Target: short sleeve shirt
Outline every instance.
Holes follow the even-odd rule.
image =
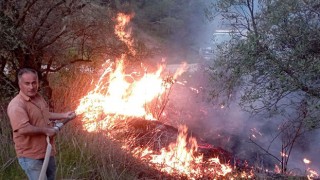
[[[8,114],[13,131],[13,138],[15,145],[15,149],[18,157],[25,157],[35,159],[41,159],[45,157],[45,155],[47,144],[46,139],[46,135],[39,134],[31,135],[23,135],[19,134],[19,129],[23,128],[29,125],[40,127],[52,127],[51,123],[49,119],[49,109],[48,105],[42,96],[38,94],[31,98],[27,96],[20,91],[16,97],[12,99],[8,106],[7,112]],[[51,139],[51,143],[53,147],[53,150],[51,155],[55,155],[55,149],[53,139]]]

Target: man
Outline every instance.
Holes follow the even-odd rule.
[[[13,139],[15,144],[15,148],[19,163],[22,168],[30,180],[38,180],[45,156],[47,144],[46,137],[49,136],[53,148],[46,173],[47,179],[51,180],[55,179],[56,166],[54,157],[55,153],[53,138],[57,133],[57,129],[53,127],[52,120],[56,120],[68,118],[75,118],[75,112],[56,113],[50,112],[48,105],[42,96],[38,94],[39,82],[37,73],[34,69],[24,68],[18,72],[18,82],[20,90],[19,94],[9,102],[7,111],[13,131]]]

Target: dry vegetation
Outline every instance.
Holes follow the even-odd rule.
[[[177,129],[171,126],[167,126],[159,122],[146,123],[140,119],[134,119],[130,122],[117,124],[111,131],[98,131],[93,133],[89,133],[83,129],[79,116],[64,127],[56,139],[56,145],[58,153],[57,157],[57,179],[188,179],[177,174],[169,176],[154,169],[149,165],[141,160],[136,158],[129,152],[124,150],[121,142],[132,140],[131,142],[125,142],[133,147],[138,146],[150,146],[154,150],[158,150],[172,142],[174,142],[177,136]],[[72,70],[51,76],[51,81],[53,89],[53,102],[56,112],[60,112],[75,109],[81,97],[90,91],[94,84],[93,80],[97,78],[97,73],[82,73]],[[1,138],[0,145],[0,179],[22,179],[26,178],[18,164],[14,152],[11,134],[11,129],[8,118],[5,112],[5,105],[1,105],[0,128],[0,134]],[[203,152],[209,157],[218,156],[222,159],[232,157],[226,151],[215,149],[217,151],[211,151]],[[279,175],[260,173],[255,176],[261,179],[283,179],[284,177]],[[115,137],[117,141],[110,139],[107,133]],[[229,174],[225,179],[237,176],[234,174]],[[211,179],[205,176],[199,179]],[[245,170],[238,167],[239,172]],[[291,179],[306,179],[297,177]]]

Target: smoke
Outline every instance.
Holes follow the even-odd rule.
[[[253,116],[240,108],[237,101],[233,102],[227,107],[218,107],[211,102],[208,98],[209,88],[209,83],[205,72],[200,65],[198,71],[194,72],[188,72],[179,78],[177,82],[185,82],[182,84],[175,84],[169,97],[169,102],[166,109],[166,119],[171,125],[182,124],[186,124],[191,132],[201,137],[207,142],[215,146],[218,146],[230,152],[238,158],[248,161],[252,165],[265,170],[274,171],[275,165],[280,166],[282,142],[279,127],[287,120],[280,117],[267,118],[262,115]],[[320,143],[318,140],[320,136],[318,131],[304,133],[301,137],[297,139],[290,155],[288,166],[288,171],[296,175],[305,175],[307,169],[311,168],[319,173],[320,159],[318,155],[320,150]],[[312,162],[310,164],[306,164],[302,161],[305,157]]]
[[[174,84],[169,97],[169,101],[161,118],[161,120],[171,125],[176,126],[180,124],[186,124],[190,131],[201,137],[207,142],[215,146],[218,146],[230,152],[238,158],[246,160],[253,166],[266,170],[273,171],[276,165],[280,166],[282,142],[279,127],[287,120],[280,117],[267,118],[261,115],[253,116],[240,108],[237,101],[232,102],[229,107],[218,107],[211,102],[209,97],[210,85],[206,71],[206,65],[198,54],[200,47],[207,47],[212,45],[213,33],[216,30],[221,28],[222,24],[220,21],[209,22],[203,21],[204,15],[200,10],[198,16],[192,15],[187,24],[192,36],[186,40],[177,35],[171,37],[171,44],[166,44],[167,48],[156,54],[153,61],[160,62],[162,58],[166,59],[167,64],[177,66],[180,62],[185,61],[198,65],[198,71],[194,72],[187,72],[176,80],[180,83]],[[320,132],[314,131],[312,132],[307,132],[296,141],[290,156],[288,167],[289,172],[301,175],[305,175],[307,169],[310,168],[320,173],[320,155],[320,140]],[[304,157],[310,160],[311,164],[305,164],[303,161]],[[158,42],[150,44],[156,44],[159,48],[161,43]]]

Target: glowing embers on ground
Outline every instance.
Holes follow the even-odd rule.
[[[309,180],[314,179],[315,179],[319,178],[319,174],[314,170],[307,166],[312,163],[311,162],[309,159],[305,158],[303,160],[304,164],[305,162],[306,168],[306,173],[307,177]]]

